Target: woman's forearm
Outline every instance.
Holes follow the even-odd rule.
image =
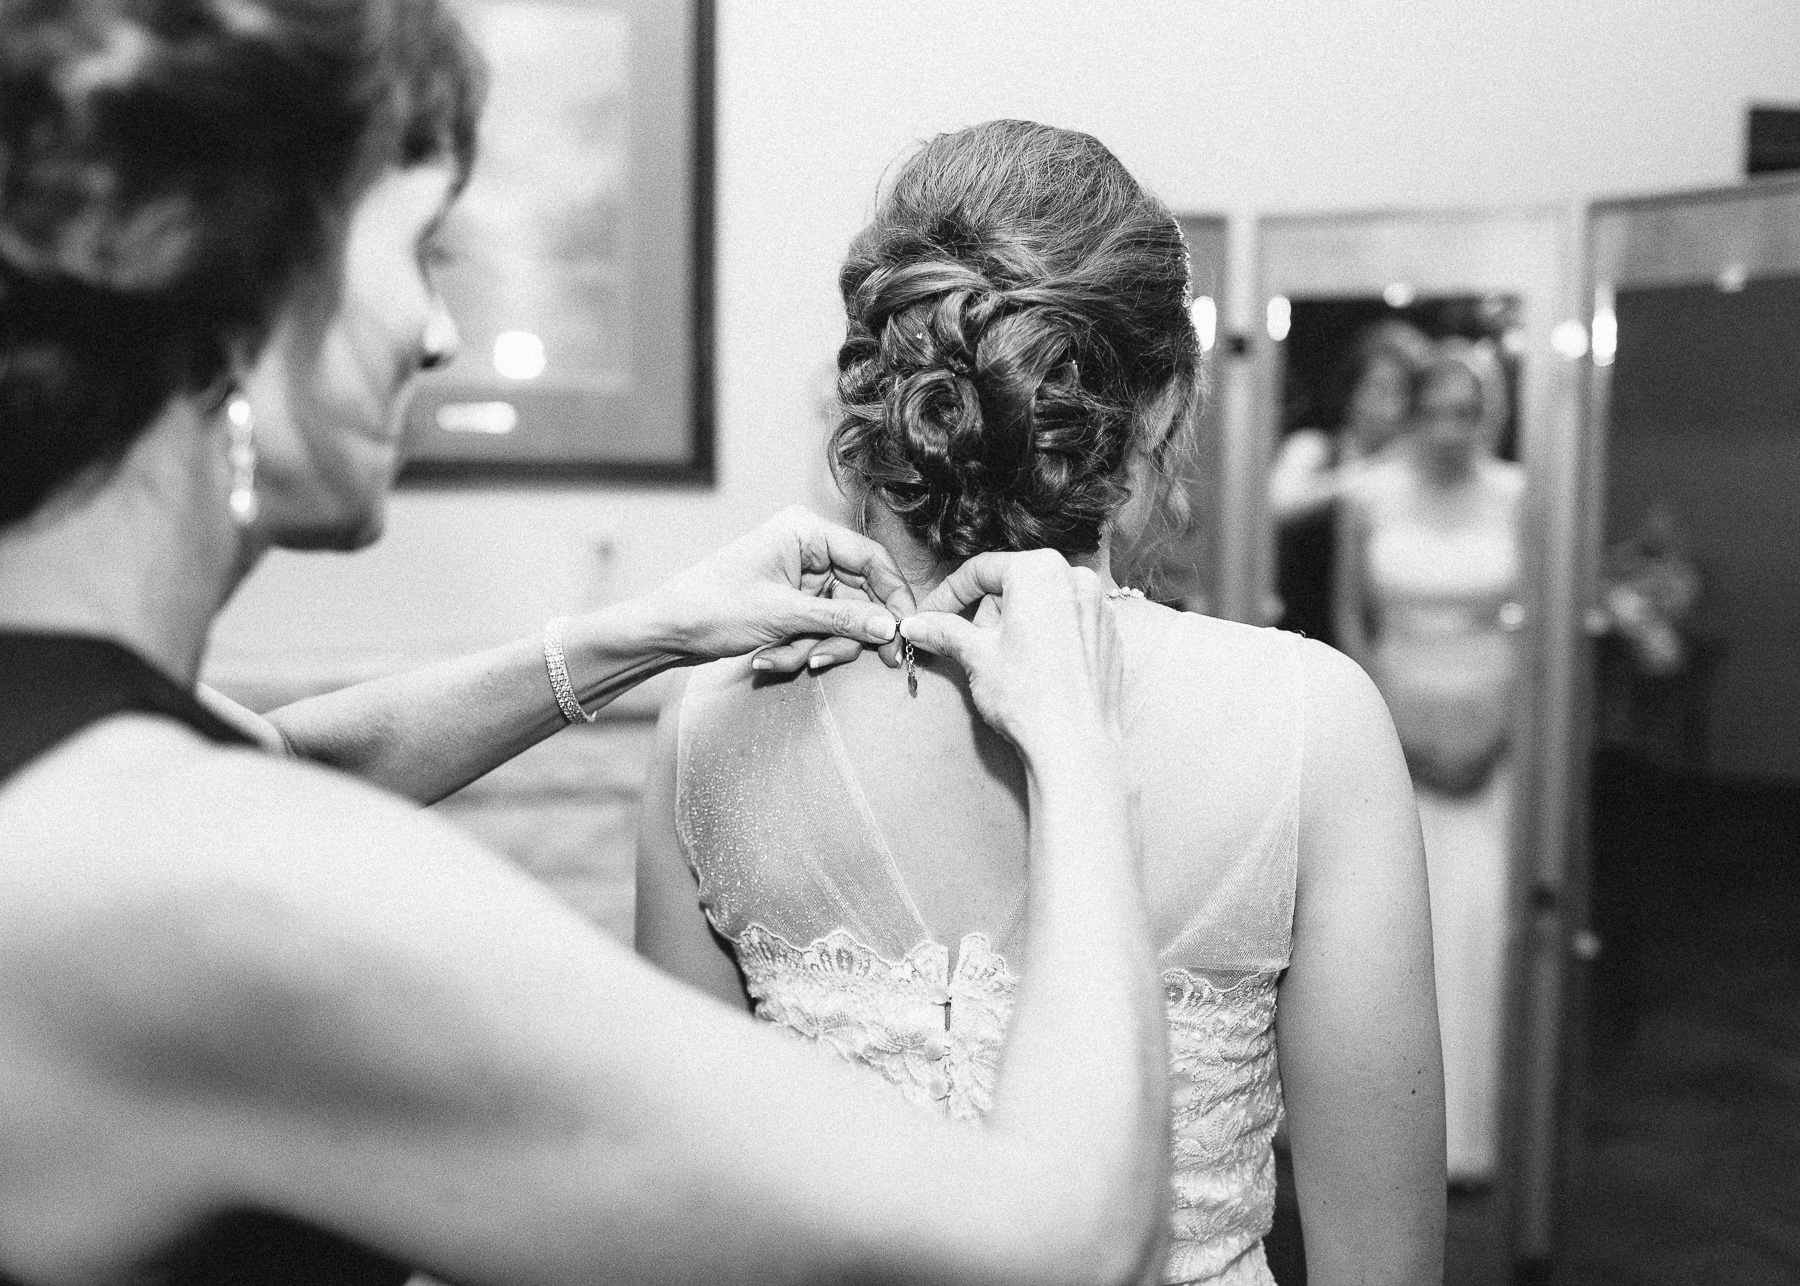
[[[1168,1214],[1168,1098],[1166,1086],[1166,1018],[1143,896],[1133,802],[1117,750],[1087,745],[1029,759],[1031,872],[1026,966],[1003,1058],[992,1122],[1029,1140],[1047,1154],[1051,1175],[1086,1194],[1092,1216],[1124,1234],[1114,1245],[1138,1248],[1157,1243]],[[1115,1264],[1095,1279],[1121,1280]]]
[[[548,678],[541,636],[534,636],[470,655],[292,703],[265,715],[297,755],[332,766],[424,804],[437,801],[566,726]],[[635,600],[569,620],[564,630],[563,647],[572,689],[590,714],[650,676],[683,661]]]
[[[707,659],[741,654],[794,640],[843,639],[862,645],[895,647],[896,620],[914,610],[911,592],[884,548],[793,506],[646,596],[567,620],[562,643],[573,693],[589,713],[662,670]],[[435,802],[565,726],[546,669],[541,637],[531,637],[481,653],[294,703],[266,717],[296,754],[333,766],[420,802]],[[791,673],[807,663],[811,643],[772,648],[775,667]],[[824,597],[833,582],[860,589],[865,597]]]

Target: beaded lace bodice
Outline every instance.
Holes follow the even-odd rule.
[[[1293,899],[1302,666],[1297,638],[1179,614],[1140,601],[1119,607],[1126,662],[1126,744],[1138,781],[1146,871],[1168,1005],[1174,1194],[1168,1283],[1268,1284],[1261,1246],[1274,1205],[1272,1138],[1282,1112],[1273,1033],[1277,980],[1287,961]],[[994,942],[978,931],[946,945],[924,923],[851,772],[821,685],[810,677],[756,690],[742,661],[699,670],[681,707],[676,824],[712,924],[732,944],[760,1017],[883,1075],[907,1100],[960,1121],[976,1121],[988,1110],[1018,979]]]

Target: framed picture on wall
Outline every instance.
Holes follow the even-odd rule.
[[[449,366],[421,377],[406,413],[404,482],[542,480],[711,481],[711,354],[712,0],[472,0],[462,10],[469,32],[486,57],[490,80],[475,169],[443,232],[449,255],[438,276],[462,336],[462,350]]]

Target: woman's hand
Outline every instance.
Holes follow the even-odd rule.
[[[1119,736],[1120,645],[1101,579],[1089,569],[1070,566],[1059,553],[1044,550],[1020,553],[982,553],[964,563],[928,595],[919,612],[902,622],[901,634],[921,648],[951,657],[966,671],[977,711],[1027,755],[1056,746],[1090,743],[1096,735],[1115,745]],[[978,603],[972,623],[956,614]]]
[[[889,666],[898,665],[897,619],[914,611],[913,595],[885,548],[797,506],[790,507],[641,600],[655,636],[687,662],[761,651],[753,663],[757,669],[788,674],[810,664],[815,668],[852,658],[866,645],[877,645]]]

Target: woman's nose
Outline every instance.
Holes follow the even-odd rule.
[[[422,343],[421,369],[433,370],[448,365],[460,351],[461,337],[458,328],[443,299],[437,296],[433,301],[427,320]]]

